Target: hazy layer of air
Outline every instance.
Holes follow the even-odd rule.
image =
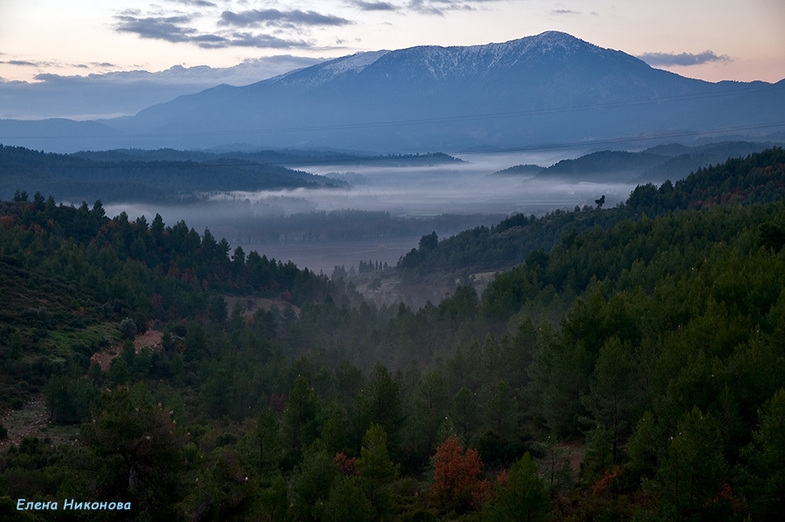
[[[340,189],[304,189],[251,192],[230,192],[207,195],[207,201],[196,205],[159,206],[151,205],[106,205],[110,215],[126,211],[132,219],[143,214],[149,221],[159,212],[169,226],[182,219],[201,234],[207,227],[216,238],[225,237],[234,248],[239,245],[247,252],[253,250],[276,259],[294,261],[299,267],[330,274],[335,266],[356,267],[360,260],[395,264],[401,256],[417,245],[420,237],[434,231],[442,238],[479,225],[491,225],[514,213],[541,215],[553,210],[595,205],[594,200],[606,195],[606,208],[625,200],[634,187],[632,183],[604,183],[556,180],[528,175],[500,175],[499,171],[515,165],[531,164],[547,167],[563,159],[578,157],[587,151],[550,150],[529,152],[466,154],[454,155],[463,162],[427,166],[319,165],[299,165],[298,169],[347,181],[352,186]],[[389,213],[389,223],[380,214]]]

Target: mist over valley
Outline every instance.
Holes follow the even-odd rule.
[[[345,187],[252,191],[227,191],[204,194],[198,201],[174,205],[113,202],[104,205],[110,215],[125,211],[132,219],[144,214],[149,221],[158,212],[168,224],[183,220],[200,232],[207,228],[217,237],[225,237],[230,243],[277,259],[294,261],[299,267],[330,275],[336,265],[357,268],[358,262],[372,260],[394,266],[400,257],[416,245],[422,235],[435,231],[442,238],[481,225],[490,226],[512,214],[541,215],[553,210],[595,205],[594,200],[605,194],[609,207],[625,200],[634,186],[631,173],[627,181],[607,183],[577,179],[550,180],[527,176],[505,176],[497,173],[513,164],[537,162],[547,167],[581,152],[560,150],[517,153],[475,154],[452,155],[461,162],[430,166],[382,166],[355,164],[291,165],[294,169],[350,184]]]
[[[16,147],[0,148],[0,172],[7,181],[5,198],[19,190],[40,193],[75,206],[100,200],[110,216],[125,212],[132,220],[144,215],[148,222],[159,213],[168,225],[183,220],[200,234],[207,229],[233,245],[330,275],[336,265],[355,270],[362,259],[392,266],[426,234],[434,232],[442,239],[478,226],[491,226],[513,214],[541,216],[552,211],[596,206],[596,200],[603,195],[605,209],[625,201],[637,184],[682,179],[694,170],[764,149],[775,142],[711,142],[701,145],[664,145],[636,151],[548,148],[515,152],[393,155],[361,155],[324,151],[287,150],[232,153],[126,149],[65,155],[45,154]]]

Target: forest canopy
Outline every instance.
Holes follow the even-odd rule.
[[[439,263],[463,263],[451,245],[460,243],[471,253],[510,244],[512,269],[499,274],[482,294],[466,284],[441,301],[415,310],[405,305],[376,306],[341,277],[329,278],[236,246],[184,224],[106,216],[101,202],[68,207],[36,193],[0,203],[0,273],[3,302],[0,318],[0,365],[3,449],[0,455],[0,514],[7,519],[81,520],[96,513],[62,511],[64,500],[131,503],[130,513],[100,512],[105,519],[237,520],[490,520],[609,519],[632,520],[776,520],[782,512],[785,483],[785,251],[785,153],[775,149],[696,172],[681,182],[640,186],[617,208],[584,208],[536,219],[520,216],[446,240],[426,235],[416,250],[420,263],[398,270],[439,270]],[[43,431],[23,437],[18,419],[42,403],[48,423]],[[17,500],[58,503],[60,510],[17,510]]]
[[[85,199],[92,201],[100,199],[105,203],[117,201],[128,202],[139,201],[168,202],[189,201],[205,193],[234,190],[252,191],[257,190],[326,187],[344,187],[345,182],[257,161],[252,158],[225,157],[209,154],[160,154],[151,157],[147,155],[98,153],[66,154],[45,153],[18,147],[0,145],[0,172],[6,189],[55,195],[61,200],[79,201]],[[11,198],[11,193],[0,194],[3,198]]]

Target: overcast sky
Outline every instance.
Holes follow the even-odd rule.
[[[778,81],[785,77],[785,0],[566,0],[559,2],[536,0],[327,0],[323,1],[185,0],[0,0],[0,78],[6,81],[18,80],[31,81],[38,75],[82,75],[133,70],[162,71],[175,65],[227,67],[272,56],[332,58],[360,51],[403,48],[418,45],[470,45],[505,41],[552,30],[563,31],[602,47],[618,49],[640,57],[656,67],[668,69],[685,76],[707,80]]]

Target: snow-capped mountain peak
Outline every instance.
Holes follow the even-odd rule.
[[[596,53],[604,50],[566,33],[550,31],[541,34],[501,43],[492,43],[480,45],[444,47],[438,46],[419,46],[393,51],[383,50],[371,52],[362,52],[334,59],[280,76],[273,80],[288,85],[296,85],[311,88],[328,83],[348,75],[387,75],[389,71],[408,72],[414,75],[424,74],[434,80],[485,74],[495,69],[509,69],[523,62],[540,60],[544,58],[556,56],[566,57],[586,51]]]
[[[519,147],[542,143],[587,142],[678,131],[687,133],[707,131],[785,118],[782,89],[764,85],[748,95],[749,85],[708,84],[652,68],[637,58],[618,50],[604,49],[564,33],[548,32],[511,41],[464,47],[419,46],[400,50],[359,53],[331,60],[247,86],[215,88],[145,109],[135,116],[112,124],[132,136],[150,135],[158,147],[207,147],[222,139],[242,140],[255,146],[307,146],[389,151]]]
[[[565,33],[551,31],[542,34],[501,43],[492,43],[480,45],[447,47],[431,46],[420,46],[387,53],[374,63],[375,68],[384,66],[424,71],[433,79],[441,79],[481,75],[497,69],[509,69],[526,62],[533,62],[546,58],[567,57],[585,52],[595,54],[604,50]]]

